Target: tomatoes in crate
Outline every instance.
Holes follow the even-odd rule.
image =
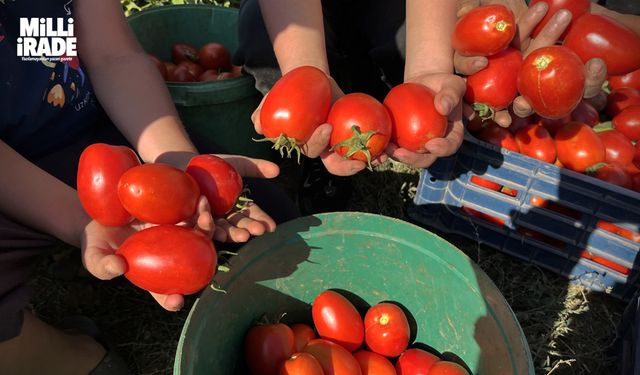
[[[572,122],[561,128],[555,135],[555,141],[558,158],[564,167],[579,172],[585,172],[588,168],[604,161],[606,156],[604,144],[598,135],[588,125],[576,122]]]
[[[511,48],[507,49],[494,55],[488,57],[488,65],[483,69],[478,72],[467,77],[467,88],[464,97],[465,101],[474,105],[474,109],[480,111],[481,117],[488,112],[503,110],[511,103],[516,96],[517,92],[517,82],[518,72],[522,63],[522,55],[518,50]],[[489,108],[482,107],[487,105]]]

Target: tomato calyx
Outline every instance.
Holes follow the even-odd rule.
[[[501,20],[495,23],[495,29],[502,32],[506,30],[509,25],[509,23],[503,20]]]
[[[288,158],[290,158],[294,150],[297,155],[297,160],[300,164],[300,157],[301,153],[300,146],[297,139],[293,137],[289,137],[282,133],[277,137],[272,137],[270,138],[266,137],[262,139],[252,139],[256,142],[264,142],[269,141],[275,144],[271,147],[280,152],[281,157],[284,157],[285,150]]]
[[[533,63],[536,68],[540,71],[544,70],[548,67],[552,60],[551,56],[543,55],[536,58]]]
[[[594,132],[599,133],[600,133],[612,130],[614,129],[613,125],[611,121],[606,121],[608,122],[603,122],[598,124],[592,128]]]
[[[483,121],[483,125],[485,120],[489,120],[494,118],[495,114],[495,110],[490,106],[484,103],[473,103],[473,108],[478,114]]]
[[[599,169],[600,169],[607,166],[608,164],[604,162],[599,162],[601,163],[597,163],[589,167],[585,170],[586,174],[591,175],[593,175],[597,173]]]
[[[349,149],[343,157],[345,159],[361,151],[365,156],[367,160],[368,169],[372,171],[371,158],[371,154],[367,145],[368,141],[378,132],[372,130],[362,133],[359,127],[354,124],[351,128],[353,133],[352,137],[336,144],[329,150],[334,151],[340,147],[346,147]]]

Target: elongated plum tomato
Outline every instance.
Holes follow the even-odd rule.
[[[205,195],[211,207],[213,217],[221,217],[228,213],[235,205],[243,190],[243,182],[241,177],[234,167],[223,159],[217,156],[209,154],[204,154],[193,157],[187,165],[186,172],[194,178],[198,185],[202,194]]]
[[[605,148],[602,141],[592,128],[585,124],[576,122],[572,122],[559,129],[555,136],[556,147],[558,158],[564,167],[579,172],[584,173],[586,169],[605,160]]]
[[[581,101],[585,84],[584,66],[577,55],[567,48],[560,46],[550,46],[536,49],[526,57],[518,75],[518,90],[521,94],[531,105],[535,112],[544,117],[552,119],[557,119],[569,115]]]
[[[311,354],[304,352],[296,352],[282,363],[279,373],[279,375],[324,375],[324,372],[318,360]]]
[[[386,96],[383,103],[390,112],[392,123],[392,136],[391,141],[397,145],[410,151],[421,153],[426,153],[425,143],[434,138],[442,138],[445,134],[447,127],[447,118],[436,111],[434,100],[436,94],[424,85],[416,83],[404,83],[394,87]]]
[[[634,105],[627,107],[619,113],[612,119],[612,123],[613,127],[632,141],[636,142],[640,140],[640,105]]]
[[[543,126],[539,124],[532,124],[518,130],[515,135],[515,139],[519,147],[520,153],[533,158],[549,163],[553,163],[556,159],[557,155],[555,143],[553,138]]]
[[[360,314],[352,303],[346,298],[335,291],[327,290],[319,294],[314,300],[312,306],[312,318],[317,331],[320,337],[335,342],[351,352],[359,348],[364,340],[364,325]]]
[[[245,361],[252,375],[277,375],[280,371],[283,362],[292,356],[294,349],[294,337],[290,327],[282,323],[273,324],[255,325],[250,328],[246,334],[244,340],[244,347]]]
[[[406,349],[409,343],[410,333],[409,323],[402,309],[396,305],[391,303],[380,303],[370,307],[365,316],[364,322],[365,326],[365,342],[368,348],[372,351],[387,357],[397,357]]]
[[[312,355],[319,361],[323,369],[324,375],[363,375],[358,362],[350,352],[342,346],[329,340],[321,339],[313,339],[305,346],[304,351]]]
[[[564,41],[564,46],[574,51],[584,63],[593,58],[600,58],[605,62],[608,74],[613,75],[624,75],[640,68],[640,36],[632,30],[615,20],[606,16],[595,14],[586,14],[574,21]]]
[[[77,188],[79,199],[84,209],[91,218],[106,226],[121,226],[130,222],[134,218],[125,210],[118,197],[118,183],[121,176],[129,169],[140,164],[136,155],[130,148],[123,146],[115,146],[102,143],[96,143],[87,147],[82,153],[79,160],[77,175]]]
[[[331,105],[331,86],[327,75],[319,69],[309,66],[301,66],[290,71],[277,81],[264,100],[260,113],[260,126],[265,137],[274,143],[274,148],[280,150],[282,155],[286,150],[289,157],[294,149],[299,155],[299,145],[306,143],[318,126],[326,122]]]
[[[480,111],[480,115],[483,116],[483,109],[486,113],[490,111],[481,105],[486,105],[497,111],[504,109],[512,102],[517,93],[517,83],[518,73],[522,63],[522,55],[518,50],[511,48],[507,49],[494,55],[488,57],[488,66],[473,75],[467,77],[467,89],[464,97],[467,102],[474,105],[475,109]]]
[[[542,2],[547,3],[548,9],[543,19],[539,22],[531,33],[531,37],[535,38],[556,13],[562,9],[570,11],[572,15],[572,20],[559,39],[560,41],[565,38],[574,20],[576,20],[583,15],[589,12],[591,4],[590,0],[533,0],[529,3],[529,7],[533,7],[537,3]]]
[[[609,86],[612,90],[623,88],[630,88],[640,90],[640,69],[631,72],[624,75],[611,75],[607,78]]]
[[[610,163],[616,163],[625,166],[630,164],[633,159],[634,147],[632,142],[623,134],[615,129],[606,127],[600,128],[601,124],[597,127],[593,128],[603,143],[605,150],[605,162]],[[607,125],[607,123],[603,123],[603,125]]]
[[[417,348],[411,348],[402,353],[398,359],[395,366],[397,375],[427,375],[432,367],[440,360],[436,355]]]
[[[128,170],[121,176],[118,185],[118,196],[124,208],[136,218],[146,223],[161,224],[176,224],[190,217],[196,213],[197,204],[200,194],[200,190],[195,180],[185,172],[169,165],[157,163],[139,165]]]
[[[362,93],[350,93],[337,100],[333,105],[328,116],[328,121],[333,127],[330,140],[330,147],[343,157],[366,162],[370,164],[371,160],[383,153],[391,137],[391,118],[385,106],[373,97]]]
[[[353,354],[354,358],[358,361],[363,375],[396,375],[396,372],[392,363],[385,357],[377,353],[365,350],[359,350]]]
[[[587,169],[586,173],[594,177],[612,184],[626,188],[631,189],[633,184],[631,176],[625,171],[624,167],[616,163],[600,163]]]
[[[306,324],[302,323],[298,323],[290,326],[290,327],[294,334],[295,347],[294,350],[299,353],[309,341],[318,337],[316,335],[312,327]]]
[[[464,56],[489,56],[497,53],[507,48],[516,34],[516,26],[515,17],[512,11],[504,5],[494,4],[490,5],[479,6],[463,16],[456,22],[452,38],[452,44],[454,49]]]
[[[192,294],[200,290],[210,282],[215,272],[217,265],[217,253],[212,241],[199,231],[192,229],[174,225],[160,225],[144,229],[129,236],[117,250],[116,254],[121,255],[126,260],[127,270],[124,275],[128,279],[135,285],[150,292],[165,294]]]

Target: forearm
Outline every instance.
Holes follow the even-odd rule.
[[[453,73],[453,50],[451,46],[451,37],[456,20],[456,2],[449,0],[407,0],[406,13],[406,48],[405,79],[423,74],[434,73]]]
[[[321,0],[260,0],[261,10],[266,27],[272,41],[273,47],[281,70],[283,74],[297,67],[305,65],[315,66],[329,75],[329,68],[327,60],[322,10]]]
[[[90,219],[83,210],[75,190],[44,171],[24,158],[3,142],[0,142],[0,173],[3,177],[5,183],[0,184],[0,211],[4,214],[21,223],[44,233],[48,233],[73,246],[79,247],[84,227],[89,223]]]

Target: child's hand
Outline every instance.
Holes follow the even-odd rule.
[[[411,77],[405,80],[407,82],[414,82],[422,84],[433,90],[436,94],[434,101],[436,109],[441,115],[448,116],[448,128],[444,138],[437,138],[429,141],[424,145],[429,153],[415,153],[403,148],[399,148],[397,145],[390,143],[386,150],[388,155],[397,160],[416,168],[424,168],[429,166],[439,157],[444,157],[454,154],[459,148],[462,143],[464,135],[464,127],[462,121],[462,116],[461,99],[466,88],[464,80],[462,78],[452,74],[439,73],[437,74],[427,74],[415,77]]]

